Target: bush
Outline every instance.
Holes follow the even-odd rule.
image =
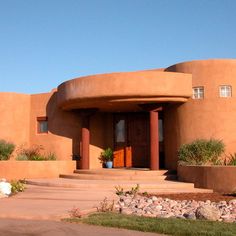
[[[199,139],[189,144],[185,144],[181,146],[178,152],[179,162],[181,164],[188,164],[197,165],[212,164],[214,165],[219,163],[219,157],[224,153],[225,147],[224,143],[220,140],[213,139],[207,140],[203,139]]]
[[[35,145],[29,148],[26,148],[22,146],[20,147],[19,148],[17,152],[18,154],[16,158],[16,160],[22,161],[26,160],[33,161],[41,161],[56,160],[56,156],[55,154],[51,152],[47,154],[43,154],[42,152],[43,148],[41,145]]]
[[[12,180],[10,183],[12,187],[11,188],[12,194],[15,194],[19,192],[23,192],[25,189],[25,185],[22,181],[18,180]]]
[[[227,165],[231,165],[236,166],[236,153],[232,154],[230,154],[228,163],[227,164]]]
[[[113,161],[114,157],[113,154],[113,150],[111,148],[107,148],[102,152],[101,153],[99,159],[101,163],[105,163],[109,161]]]
[[[15,145],[13,143],[7,142],[4,140],[0,140],[0,160],[8,160],[13,152],[15,148]]]

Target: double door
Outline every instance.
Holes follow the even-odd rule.
[[[114,151],[115,149],[114,156],[114,167],[129,167],[148,168],[150,163],[149,156],[150,151],[149,130],[149,114],[144,112],[142,113],[122,113],[114,114]]]

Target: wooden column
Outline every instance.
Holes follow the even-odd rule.
[[[81,169],[89,169],[89,150],[90,138],[89,121],[90,117],[87,115],[83,115],[82,118],[82,135],[81,152]]]
[[[153,170],[159,170],[159,134],[158,115],[158,111],[152,111],[148,112],[150,113],[150,169]]]
[[[94,109],[84,109],[78,110],[79,114],[80,115],[82,119],[81,120],[82,124],[81,125],[81,144],[80,148],[81,162],[80,168],[83,169],[89,169],[90,156],[89,155],[90,136],[90,117],[98,111],[98,109]]]

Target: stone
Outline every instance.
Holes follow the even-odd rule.
[[[236,207],[236,199],[233,199],[229,201],[230,206],[231,205],[235,205]]]
[[[0,180],[0,193],[4,195],[8,195],[7,196],[11,194],[11,187],[12,187],[10,183],[6,182],[5,178],[4,180],[3,178],[1,182]]]
[[[215,221],[219,220],[221,215],[220,211],[216,208],[210,205],[204,205],[206,206],[201,206],[197,208],[196,213],[196,218],[199,219],[203,219],[208,220]]]

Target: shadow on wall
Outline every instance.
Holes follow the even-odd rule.
[[[59,108],[57,104],[57,91],[51,97],[47,103],[46,112],[48,119],[48,127],[50,132],[55,135],[64,137],[68,138],[72,140],[72,148],[67,152],[71,152],[72,159],[77,161],[77,168],[80,168],[80,163],[81,155],[80,157],[81,131],[81,118],[78,110],[70,111],[65,111]],[[107,145],[107,140],[110,145],[109,140],[107,137],[107,123],[109,122],[104,122],[108,114],[98,113],[90,118],[90,144],[96,147],[104,149]],[[68,150],[68,147],[61,140],[60,145],[64,145]],[[92,152],[91,158],[98,158],[98,156],[94,157]]]

